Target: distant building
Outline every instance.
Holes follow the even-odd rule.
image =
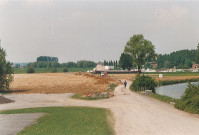
[[[113,70],[114,68],[114,66],[105,66],[105,69],[108,70]]]
[[[155,62],[149,62],[149,63],[152,67],[154,70],[157,66],[157,63]]]
[[[192,68],[199,68],[199,64],[194,64],[193,63]]]
[[[104,66],[104,62],[101,62],[97,63],[97,65],[99,65]]]
[[[107,66],[97,65],[95,69],[99,71],[109,70],[113,70],[114,68],[114,66]]]

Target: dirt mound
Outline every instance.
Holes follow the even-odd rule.
[[[84,74],[85,77],[86,75],[86,77],[95,79],[97,82],[95,83],[96,85],[99,84],[111,84],[109,83],[115,81],[115,80],[107,76],[107,77],[102,76],[98,76],[91,74]]]
[[[15,101],[8,99],[1,95],[0,96],[0,104],[2,104],[11,103]]]

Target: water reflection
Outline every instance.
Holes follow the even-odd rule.
[[[163,95],[178,99],[182,98],[181,97],[184,93],[187,87],[188,83],[179,83],[181,84],[176,84],[164,86],[158,87],[156,89],[156,93],[160,95]],[[190,84],[199,84],[199,82],[193,82]]]

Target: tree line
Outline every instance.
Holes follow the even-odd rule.
[[[193,64],[199,64],[199,54],[197,49],[187,50],[187,49],[185,50],[181,50],[173,52],[169,54],[159,54],[157,55],[157,59],[150,59],[144,62],[142,66],[143,67],[147,69],[148,68],[153,68],[153,66],[149,63],[152,62],[156,62],[157,64],[157,69],[168,68],[174,68],[174,67],[178,69],[186,69],[191,68]],[[122,69],[126,69],[134,67],[134,68],[137,67],[136,63],[134,63],[134,62],[131,55],[129,54],[122,53],[120,57],[119,64]]]
[[[41,56],[37,58],[37,62],[41,61],[54,62],[58,62],[58,58],[56,57],[45,56]]]
[[[117,60],[113,61],[113,60],[108,61],[104,60],[104,66],[114,66],[115,68],[119,67],[119,64]]]
[[[171,54],[163,54],[165,55],[160,54],[158,55],[157,60],[158,69],[165,68],[173,68],[175,67],[180,69],[181,68],[188,69],[186,68],[191,68],[192,66],[192,64],[199,63],[196,60],[197,49],[195,50],[182,50],[170,53]]]
[[[59,64],[58,59],[57,57],[41,56],[39,57],[38,57],[36,62],[32,62],[27,64],[27,67],[42,68],[84,68],[95,67],[96,65],[96,63],[92,61],[83,60],[75,62],[60,63]]]

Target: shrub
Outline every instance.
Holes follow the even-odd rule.
[[[188,87],[185,92],[181,99],[176,102],[175,107],[182,110],[193,113],[199,113],[199,85],[193,85],[189,83],[188,86]]]
[[[27,72],[28,73],[35,73],[35,71],[34,67],[30,66],[32,67],[28,67]]]
[[[157,85],[153,78],[151,78],[151,77],[147,75],[146,76],[144,75],[140,75],[142,76],[139,75],[137,76],[136,76],[135,80],[133,82],[130,87],[131,89],[137,91],[141,88],[146,88],[152,90],[153,93],[155,93],[155,88]]]
[[[63,72],[68,72],[68,70],[69,69],[65,68],[64,67]]]
[[[56,73],[57,72],[57,68],[52,68],[51,71],[52,73]]]
[[[5,90],[9,89],[10,84],[13,80],[13,71],[12,64],[8,61],[6,59],[6,51],[2,48],[0,46],[0,90]]]

